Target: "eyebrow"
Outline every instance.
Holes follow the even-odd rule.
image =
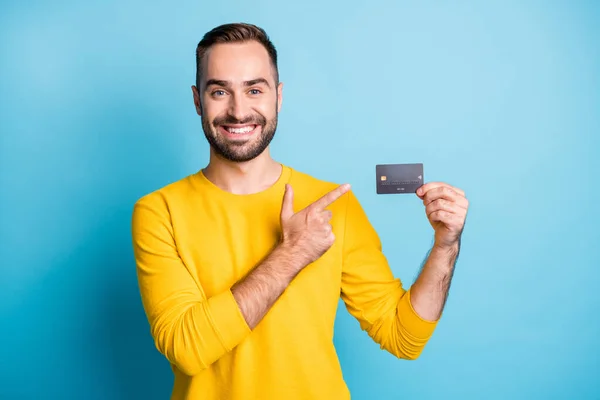
[[[232,86],[230,81],[214,79],[210,79],[206,81],[206,86],[207,88],[213,85],[216,86],[228,87]],[[270,87],[269,83],[268,82],[265,78],[257,78],[247,81],[246,80],[243,84],[245,87],[252,86],[256,85],[261,83],[267,85],[265,86]]]

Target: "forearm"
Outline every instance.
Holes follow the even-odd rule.
[[[231,290],[236,301],[250,329],[254,329],[257,324],[259,323],[303,267],[302,263],[285,245],[280,245],[273,250],[262,263],[257,266],[248,276],[233,286]]]
[[[449,290],[460,248],[460,243],[458,243],[450,248],[434,245],[419,275],[411,289],[411,300],[414,310],[424,319],[432,321],[436,321],[440,318],[448,296]]]

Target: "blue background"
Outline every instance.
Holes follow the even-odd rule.
[[[394,273],[410,286],[432,242],[432,232],[420,201],[414,196],[376,196],[374,187],[375,163],[424,162],[426,181],[441,180],[464,189],[471,203],[462,250],[444,318],[421,358],[413,362],[397,360],[377,347],[340,305],[335,338],[346,380],[355,399],[596,399],[600,398],[599,196],[600,152],[600,3],[591,1],[456,1],[356,1],[254,2],[49,1],[2,1],[0,16],[0,120],[1,256],[0,301],[0,399],[166,399],[173,380],[168,364],[154,348],[138,294],[130,235],[131,206],[140,196],[204,167],[209,151],[189,90],[195,79],[194,48],[204,32],[223,22],[246,21],[265,27],[278,48],[285,98],[272,153],[278,160],[323,179],[351,183],[381,237]]]

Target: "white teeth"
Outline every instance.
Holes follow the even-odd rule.
[[[247,133],[253,130],[254,128],[254,126],[245,126],[247,127],[239,128],[235,128],[227,127],[227,130],[231,133],[238,134]]]

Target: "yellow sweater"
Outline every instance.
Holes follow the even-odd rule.
[[[284,166],[280,179],[269,189],[253,195],[235,195],[220,189],[209,181],[200,171],[143,197],[135,204],[132,221],[133,242],[142,301],[157,348],[171,363],[174,374],[173,399],[286,399],[349,399],[350,395],[343,378],[333,341],[335,315],[340,296],[361,327],[384,349],[400,358],[411,359],[418,357],[433,332],[437,321],[425,321],[417,315],[410,303],[410,290],[404,289],[399,279],[395,279],[382,252],[379,239],[353,192],[348,192],[330,206],[336,242],[325,255],[302,270],[254,330],[249,329],[230,290],[234,283],[241,279],[271,251],[280,237],[280,215],[285,183],[290,183],[294,190],[294,210],[298,211],[337,186]]]

